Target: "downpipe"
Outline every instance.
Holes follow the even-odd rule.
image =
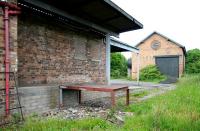
[[[4,39],[5,55],[4,61],[5,63],[5,87],[6,101],[5,99],[6,104],[5,109],[6,107],[5,112],[6,110],[6,116],[9,116],[10,112],[9,107],[10,103],[9,98],[10,86],[9,82],[10,76],[10,47],[9,49],[10,45],[9,46],[10,42],[9,40],[10,36],[9,30],[10,32],[9,25],[9,16],[13,15],[17,15],[20,14],[20,8],[13,4],[6,2],[4,2],[0,1],[0,5],[3,9],[4,15],[3,21],[4,19]]]

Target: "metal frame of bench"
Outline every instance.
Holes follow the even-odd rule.
[[[62,107],[63,105],[63,96],[62,91],[65,90],[73,90],[78,91],[78,100],[79,104],[81,104],[82,96],[81,90],[82,91],[91,91],[106,92],[110,92],[111,98],[111,103],[113,108],[116,104],[116,97],[115,95],[116,91],[124,90],[126,93],[126,105],[129,105],[129,90],[128,86],[124,85],[71,85],[69,86],[59,86],[60,92],[60,100],[59,104],[60,103],[59,107]]]

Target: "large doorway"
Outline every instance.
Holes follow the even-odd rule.
[[[169,77],[173,77],[178,78],[179,76],[179,56],[164,56],[162,57],[156,57],[156,64],[161,72],[162,73],[167,76]]]

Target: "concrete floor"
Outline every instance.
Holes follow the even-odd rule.
[[[135,89],[139,88],[137,89],[142,88],[175,88],[175,84],[162,84],[158,83],[146,82],[139,82],[139,86],[138,84],[136,81],[132,81],[117,79],[115,80],[111,80],[111,84],[124,84],[122,85],[126,84],[124,85],[129,85],[130,90],[131,89]]]

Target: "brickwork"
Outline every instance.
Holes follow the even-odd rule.
[[[78,105],[79,104],[78,101],[78,91],[68,90],[63,90],[63,104],[64,108],[69,107],[74,107]]]
[[[155,65],[155,56],[158,56],[175,55],[179,56],[179,75],[180,77],[183,73],[184,69],[185,57],[182,48],[178,46],[171,41],[157,34],[155,34],[153,35],[143,43],[138,46],[138,47],[140,50],[140,70],[148,65]],[[133,53],[132,56],[132,77],[135,78],[136,78],[137,74],[137,58],[136,54]],[[155,40],[160,42],[160,47],[156,50],[152,49],[151,46],[152,42],[155,41]]]
[[[59,93],[58,85],[65,84],[91,83],[106,84],[105,69],[105,60],[106,58],[105,45],[103,42],[103,38],[90,34],[82,33],[70,30],[61,26],[60,27],[52,23],[47,22],[43,19],[37,17],[20,16],[18,19],[18,80],[20,87],[20,91],[22,94],[21,99],[25,114],[28,114],[32,112],[43,112],[48,110],[53,109],[58,107]],[[63,96],[64,106],[74,106],[78,104],[77,95],[77,91],[63,91]],[[91,97],[95,95],[89,96]]]
[[[59,91],[57,86],[36,86],[34,87],[20,87],[19,90],[22,106],[24,107],[23,109],[23,113],[26,114],[30,114],[36,112],[36,113],[40,113],[53,109],[57,108],[59,104]]]
[[[110,97],[110,93],[108,92],[104,92],[90,91],[83,91],[83,97],[82,101],[87,101],[99,98],[108,97]]]
[[[17,71],[17,23],[17,17],[15,16],[10,16],[9,18],[10,36],[10,71]],[[4,59],[5,55],[4,38],[4,26],[3,21],[4,23],[3,16],[3,11],[1,7],[0,12],[0,72],[4,72],[5,70],[5,66],[4,62],[5,58]],[[5,73],[0,73],[0,115],[4,115],[5,113]],[[10,95],[10,108],[15,107],[16,105],[16,101],[15,96]],[[12,74],[10,77],[10,88],[12,88],[14,87],[14,78]],[[10,89],[10,93],[15,93],[15,90],[11,89]],[[14,3],[16,0],[11,0],[13,1],[8,0],[8,2],[10,2]]]
[[[31,86],[35,85],[52,84],[59,84],[86,83],[84,82],[93,83],[106,83],[105,70],[105,45],[102,38],[88,36],[78,33],[70,31],[66,28],[64,31],[62,27],[56,27],[47,23],[45,23],[33,18],[20,18],[19,22],[18,37],[18,60],[19,86]],[[99,54],[95,60],[93,57],[92,52]],[[94,44],[99,46],[93,46]]]
[[[90,33],[90,34],[71,30],[62,26],[57,26],[60,24],[51,23],[41,18],[31,17],[30,15],[26,16],[24,14],[18,17],[14,16],[10,17],[10,56],[11,64],[10,69],[18,73],[18,80],[20,95],[20,97],[25,114],[36,112],[43,112],[58,107],[59,92],[58,85],[65,84],[89,83],[106,84],[106,68],[105,64],[106,54],[106,48],[102,37]],[[3,17],[1,14],[0,19],[0,71],[4,71],[4,43],[3,30]],[[5,102],[5,78],[4,74],[0,74],[0,103]],[[76,105],[77,101],[76,92],[64,92],[64,99],[67,104],[69,99],[72,105]],[[0,104],[0,115],[5,115],[5,104]],[[16,102],[16,98],[12,97],[10,98],[11,108]],[[10,79],[11,88],[14,87],[13,75]],[[14,93],[14,90],[10,91]]]

